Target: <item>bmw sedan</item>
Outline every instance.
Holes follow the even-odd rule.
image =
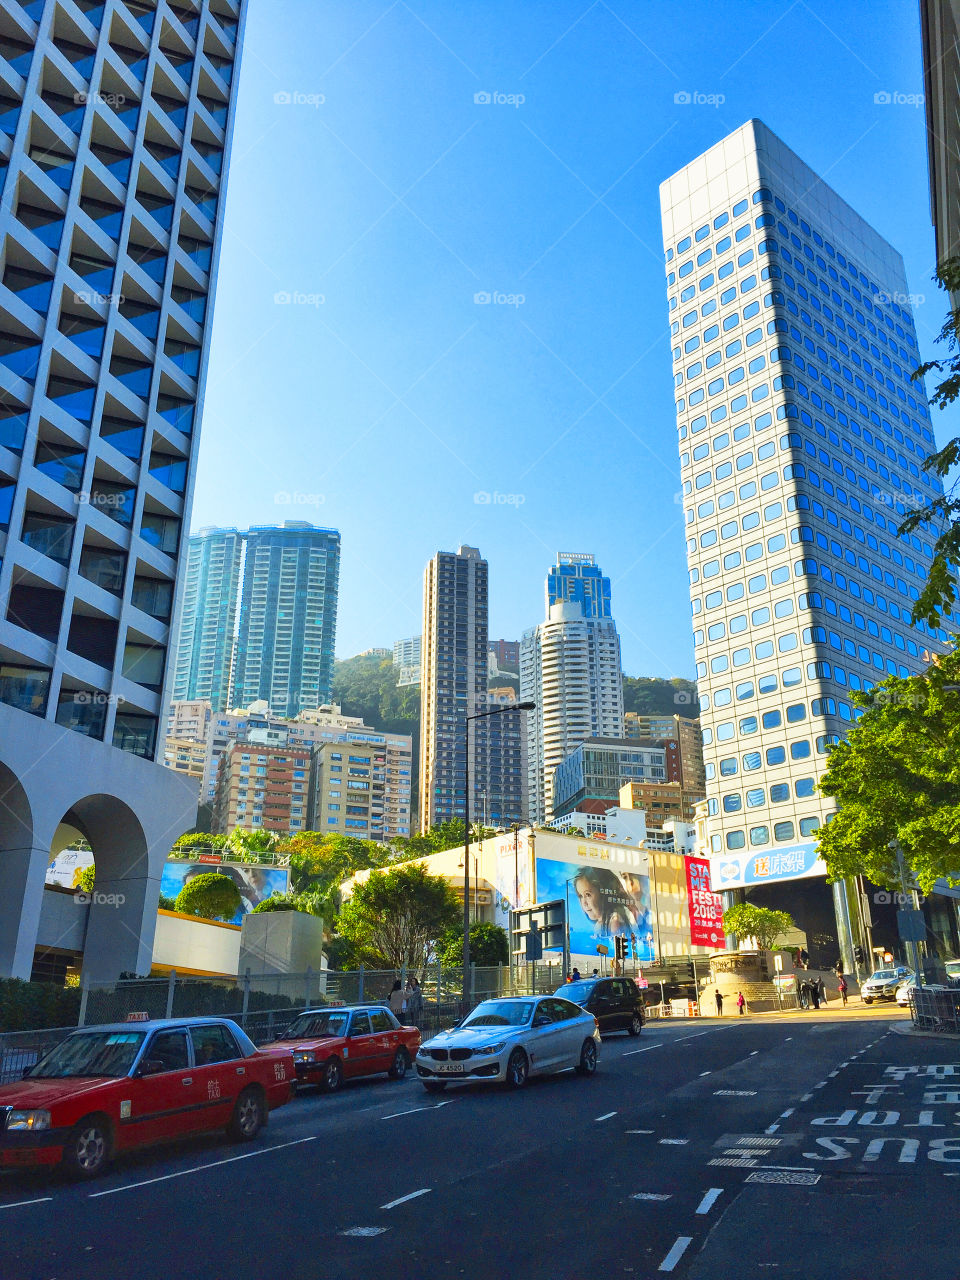
[[[502,1082],[516,1089],[522,1088],[530,1076],[572,1069],[587,1077],[596,1071],[601,1036],[596,1018],[572,1002],[554,997],[509,997],[481,1002],[459,1025],[432,1038],[420,1047],[416,1060],[416,1071],[427,1092],[440,1092],[452,1081]]]

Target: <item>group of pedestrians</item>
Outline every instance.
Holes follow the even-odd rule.
[[[389,999],[389,1007],[398,1020],[406,1024],[419,1026],[423,1013],[423,993],[419,981],[414,975],[408,979],[405,989],[400,979],[395,980]]]
[[[812,980],[803,980],[799,983],[797,992],[799,1008],[819,1010],[822,1003],[825,1007],[827,1003],[826,989],[822,977]]]
[[[738,991],[736,1002],[740,1017],[746,1014],[746,1001],[742,991]],[[718,989],[715,993],[715,1001],[717,1009],[717,1016],[723,1016],[723,1008],[724,996]]]

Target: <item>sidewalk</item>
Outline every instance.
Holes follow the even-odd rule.
[[[865,1005],[857,996],[849,999],[845,1007],[838,1001],[832,1001],[816,1009],[800,1010],[796,1009],[763,1011],[751,1014],[748,1006],[746,1013],[741,1017],[736,1011],[719,1017],[715,1015],[701,1015],[698,1020],[723,1023],[740,1021],[805,1020],[841,1019],[845,1021],[866,1019],[911,1023],[909,1010],[905,1009],[893,1002]]]

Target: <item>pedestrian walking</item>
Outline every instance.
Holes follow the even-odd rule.
[[[799,983],[798,993],[799,1007],[805,1011],[809,1006],[810,994],[809,985],[805,980]]]
[[[715,1001],[718,1016],[722,1016],[723,1010],[723,1002],[724,998],[721,992],[718,989],[715,993]]]
[[[816,981],[809,986],[811,1001],[815,1010],[819,1010],[820,1006],[820,995]]]
[[[745,1012],[746,1002],[742,991],[739,991],[737,997],[737,1004],[740,1016],[744,1016]]]
[[[406,1007],[407,1021],[412,1025],[419,1026],[423,1009],[423,993],[417,977],[412,975],[408,981],[406,992]]]
[[[838,989],[842,1002],[843,1006],[847,1006],[847,996],[848,988],[845,978],[841,972],[838,979]]]
[[[822,976],[817,979],[816,985],[818,994],[818,1007],[821,1002],[825,1007],[827,1004],[827,994],[824,982]]]

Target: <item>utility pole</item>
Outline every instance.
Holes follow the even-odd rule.
[[[907,878],[907,870],[902,848],[899,841],[894,842],[900,875],[902,892],[904,903],[909,899],[914,905],[915,909],[919,909],[917,905],[915,891],[908,889]],[[918,942],[912,938],[910,944],[914,959],[915,981],[916,990],[921,990],[923,985],[923,978],[921,961]]]

